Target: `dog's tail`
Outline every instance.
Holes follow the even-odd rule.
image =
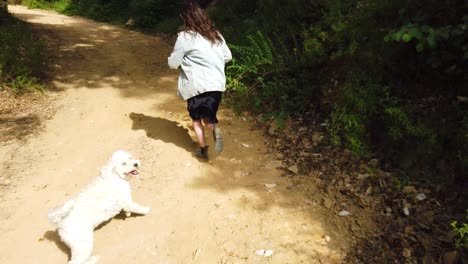
[[[61,225],[60,224],[65,217],[68,216],[68,215],[74,204],[74,200],[69,200],[61,207],[56,208],[49,211],[48,216],[49,221],[54,225],[57,227]]]

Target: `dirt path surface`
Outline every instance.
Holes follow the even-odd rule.
[[[101,263],[340,263],[344,255],[345,248],[339,237],[334,237],[321,216],[309,208],[300,192],[292,190],[287,179],[282,177],[276,159],[267,153],[262,133],[251,129],[252,121],[234,116],[227,109],[221,112],[220,120],[225,136],[225,151],[209,163],[201,163],[191,155],[196,146],[184,102],[176,96],[177,72],[167,70],[167,59],[172,47],[159,38],[76,17],[68,17],[50,12],[30,10],[20,6],[10,6],[10,12],[34,25],[48,40],[47,49],[54,52],[52,59],[51,85],[63,90],[57,104],[57,113],[43,124],[44,129],[39,135],[31,136],[25,144],[12,143],[0,145],[0,176],[9,186],[0,197],[0,263],[66,263],[70,254],[46,219],[47,211],[74,195],[95,177],[114,151],[124,148],[142,161],[141,177],[131,179],[134,199],[139,203],[150,206],[152,210],[147,216],[114,219],[95,231],[94,253],[100,256]],[[254,252],[259,249],[271,249],[275,251],[269,258],[257,256]],[[331,241],[327,242],[324,235],[332,235]],[[264,184],[277,184],[268,187]]]

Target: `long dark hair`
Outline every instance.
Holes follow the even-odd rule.
[[[185,30],[191,30],[196,32],[200,34],[213,43],[222,43],[222,38],[220,32],[216,29],[212,22],[209,18],[204,12],[196,1],[192,0],[185,0],[182,9],[181,16],[184,21],[185,25]]]

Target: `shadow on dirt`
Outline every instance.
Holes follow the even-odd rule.
[[[60,90],[72,88],[117,88],[123,97],[143,98],[160,93],[164,90],[173,90],[176,80],[176,71],[168,70],[167,59],[172,47],[159,37],[146,35],[103,23],[93,22],[83,19],[65,19],[54,21],[47,21],[47,13],[31,13],[25,9],[19,8],[14,10],[13,14],[18,17],[31,23],[37,32],[42,36],[45,43],[49,64],[48,75],[53,76],[54,81],[50,84],[53,90]],[[91,28],[89,23],[94,23]]]
[[[46,231],[43,236],[42,239],[45,239],[56,244],[57,248],[59,248],[63,253],[67,254],[69,260],[71,256],[71,254],[70,250],[66,244],[62,242],[60,237],[58,233],[58,231],[54,231],[50,230],[48,231]]]
[[[129,118],[133,121],[132,128],[134,130],[139,130],[141,129],[145,131],[147,136],[156,140],[160,140],[166,143],[170,143],[191,152],[196,148],[196,142],[192,140],[187,129],[182,126],[177,122],[158,117],[147,116],[143,114],[137,113],[130,113]]]
[[[41,126],[41,119],[36,115],[30,114],[25,116],[19,117],[8,117],[4,118],[0,117],[0,142],[6,142],[10,140],[15,139],[21,140],[30,134],[36,132]]]

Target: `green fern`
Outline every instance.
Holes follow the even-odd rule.
[[[465,218],[467,222],[461,223],[461,225],[459,226],[457,221],[455,221],[451,222],[452,229],[456,232],[458,236],[455,241],[455,244],[456,248],[467,247],[468,247],[468,210],[466,210],[466,216]]]

